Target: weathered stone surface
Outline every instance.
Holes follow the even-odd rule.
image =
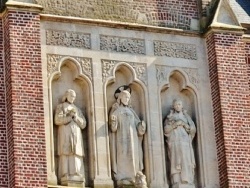
[[[144,40],[140,39],[126,38],[124,37],[108,36],[101,35],[100,38],[100,48],[101,50],[119,52],[125,52],[135,54],[145,54],[145,44]]]
[[[175,43],[162,41],[154,41],[154,54],[157,56],[163,56],[179,58],[190,59],[196,60],[197,59],[197,55],[196,46],[192,44],[179,43]]]
[[[63,46],[81,48],[90,49],[91,47],[90,38],[90,34],[83,33],[77,32],[62,31],[52,30],[47,30],[46,33],[46,44],[48,45]]]

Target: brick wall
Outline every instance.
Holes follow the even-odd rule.
[[[6,124],[6,120],[5,97],[5,87],[4,68],[4,58],[3,39],[3,25],[2,18],[0,18],[0,187],[5,188],[3,187],[8,187],[8,172],[7,153],[7,141]]]
[[[43,99],[42,73],[41,60],[40,21],[39,14],[22,11],[12,11],[10,10],[4,14],[4,29],[5,39],[4,43],[5,59],[5,69],[7,112],[7,122],[9,174],[9,187],[23,187],[27,188],[42,187],[46,187],[47,185],[46,159],[44,118]]]
[[[214,33],[207,36],[207,42],[211,83],[212,85],[212,92],[214,108],[219,108],[214,110],[215,125],[217,140],[217,145],[219,162],[220,178],[221,187],[233,187],[248,187],[250,184],[250,178],[249,180],[250,172],[249,166],[250,156],[250,116],[249,79],[247,73],[248,70],[245,58],[245,45],[240,34],[239,35],[231,33]],[[223,141],[225,149],[223,152]],[[215,77],[219,77],[217,82]],[[216,59],[212,59],[215,55]],[[227,169],[225,171],[225,164]]]
[[[212,103],[213,107],[214,121],[216,138],[217,154],[219,169],[220,187],[224,187],[226,188],[228,184],[227,169],[225,150],[224,137],[223,129],[223,125],[221,111],[221,103],[219,86],[218,79],[217,58],[215,49],[214,36],[211,32],[207,37],[206,40],[209,68],[209,72],[211,87]]]
[[[245,47],[246,51],[245,54],[246,52],[246,60],[248,68],[248,83],[250,87],[250,42],[246,42],[246,49]]]
[[[66,0],[62,1],[46,0],[48,1],[41,0],[37,0],[38,4],[42,5],[44,8],[44,13],[48,13],[57,15],[72,16],[87,18],[100,19],[125,22],[140,23],[159,26],[168,27],[179,28],[183,29],[188,30],[190,29],[191,19],[198,19],[198,9],[197,0],[183,0],[179,1],[173,0],[117,0],[89,0],[80,2],[77,0]]]

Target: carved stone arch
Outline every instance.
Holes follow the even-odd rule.
[[[119,86],[125,85],[129,85],[132,91],[131,96],[131,105],[134,110],[141,120],[145,121],[147,125],[147,131],[144,136],[143,141],[144,163],[144,174],[146,175],[148,183],[150,183],[150,161],[149,146],[150,134],[147,133],[150,131],[149,121],[148,100],[148,95],[145,80],[141,79],[142,77],[138,76],[138,72],[135,67],[135,63],[127,62],[117,62],[112,65],[112,70],[107,78],[105,76],[103,88],[104,92],[106,120],[108,126],[108,115],[110,110],[112,106],[116,101],[114,94],[116,90]],[[113,61],[110,62],[113,63]]]
[[[190,116],[194,122],[197,130],[196,135],[193,141],[193,145],[195,156],[196,165],[195,178],[195,183],[198,188],[200,186],[205,183],[203,179],[204,175],[204,169],[202,151],[202,132],[200,112],[199,109],[200,109],[199,104],[200,103],[197,86],[199,86],[194,84],[184,69],[171,67],[170,69],[166,68],[166,73],[164,78],[159,85],[159,102],[162,114],[161,115],[162,122],[164,127],[164,122],[172,107],[172,103],[174,99],[178,99],[182,100],[184,108]],[[169,168],[170,164],[168,158],[166,139],[164,137],[165,147],[165,156],[166,174],[168,178],[168,184],[170,179],[169,174]]]
[[[61,103],[62,97],[67,89],[72,89],[76,92],[76,96],[75,103],[82,112],[87,122],[86,128],[82,131],[83,135],[84,150],[85,156],[84,160],[85,174],[85,181],[86,186],[92,185],[94,177],[93,146],[93,137],[94,133],[93,126],[94,128],[93,107],[93,97],[92,74],[92,63],[90,58],[75,57],[52,54],[47,55],[48,65],[48,79],[49,119],[49,130],[50,139],[50,149],[49,147],[50,155],[50,167],[48,177],[48,183],[51,184],[58,185],[57,172],[58,165],[57,146],[57,126],[54,125],[54,115],[56,106]]]

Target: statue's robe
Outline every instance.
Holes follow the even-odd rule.
[[[171,176],[172,178],[174,174],[179,174],[181,182],[178,183],[186,182],[192,184],[194,181],[194,174],[195,162],[193,149],[192,145],[192,141],[195,135],[196,131],[196,129],[194,123],[188,114],[184,111],[183,113],[178,113],[176,112],[169,115],[165,123],[165,136],[167,136],[168,150],[169,157],[170,161],[170,170]],[[181,121],[188,125],[190,129],[189,133],[187,132],[183,126],[178,126],[177,128],[173,128],[173,124],[178,121]],[[173,179],[171,183],[176,183]]]
[[[143,170],[143,158],[142,143],[143,135],[145,132],[145,128],[140,120],[134,111],[130,107],[124,106],[118,106],[116,103],[111,110],[109,117],[114,116],[116,120],[113,124],[111,122],[110,124],[111,136],[110,134],[111,156],[111,163],[112,169],[114,176],[117,181],[124,180],[134,181],[136,173]]]
[[[69,102],[65,102],[58,105],[55,112],[55,124],[58,125],[58,135],[57,140],[58,144],[57,151],[59,158],[59,168],[58,173],[59,179],[65,175],[77,175],[84,176],[84,168],[83,164],[84,150],[82,134],[82,129],[86,128],[86,121],[82,113],[79,108],[78,108],[73,104],[67,103]],[[75,109],[78,118],[74,121],[70,115],[70,109]]]

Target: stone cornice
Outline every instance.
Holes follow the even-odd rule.
[[[242,35],[244,34],[245,28],[241,27],[235,27],[235,29],[232,25],[232,27],[223,27],[223,25],[218,24],[218,26],[209,26],[209,27],[205,33],[203,35],[204,38],[206,38],[208,34],[213,33],[232,33]]]
[[[9,1],[5,4],[8,11],[9,10],[20,10],[32,12],[36,12],[40,13],[43,9],[43,7],[37,4],[23,2],[15,1]]]

